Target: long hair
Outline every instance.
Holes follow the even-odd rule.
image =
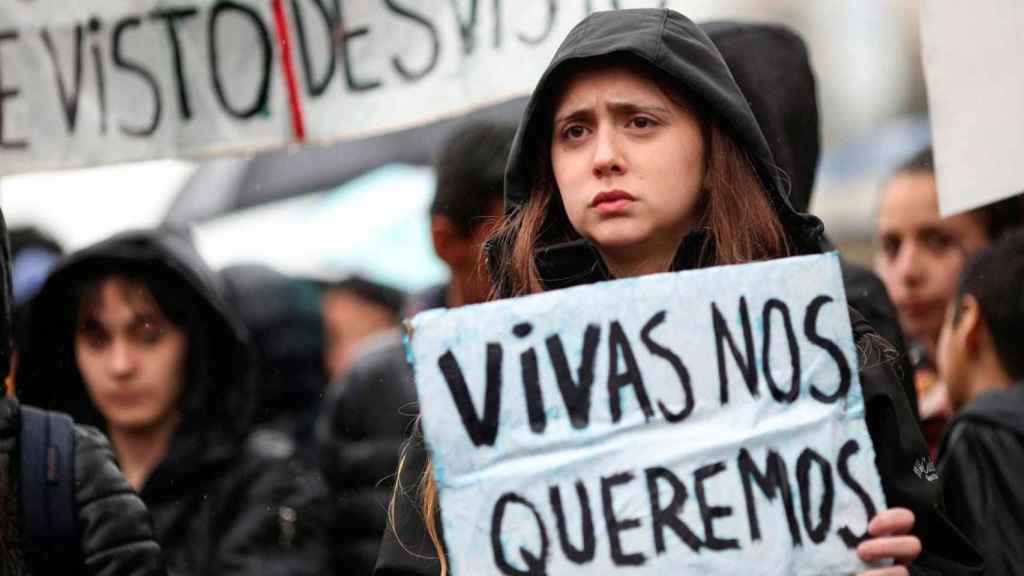
[[[736,264],[783,257],[791,254],[790,243],[767,189],[759,177],[748,155],[701,102],[689,99],[665,76],[648,65],[620,56],[612,56],[585,63],[584,67],[615,65],[624,65],[654,79],[664,93],[678,103],[695,107],[701,120],[705,151],[705,175],[701,198],[698,204],[697,228],[705,232],[691,260],[706,266]],[[550,160],[551,100],[547,98],[548,113],[528,137],[540,144],[535,147],[529,197],[519,206],[507,213],[488,241],[491,248],[487,256],[493,288],[492,299],[522,296],[543,291],[544,284],[537,265],[536,254],[539,249],[581,237],[569,223],[555,180]],[[427,533],[435,547],[442,566],[442,576],[448,573],[440,531],[437,488],[429,462],[417,486],[418,502]],[[558,94],[568,75],[561,74],[550,93]],[[396,481],[396,499],[402,489]],[[580,71],[577,65],[569,74]]]

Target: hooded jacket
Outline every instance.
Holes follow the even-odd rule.
[[[505,181],[506,211],[513,211],[528,197],[538,154],[537,144],[547,138],[545,115],[550,107],[553,87],[564,70],[578,61],[614,55],[628,55],[643,62],[678,82],[691,98],[697,99],[746,151],[793,246],[798,254],[818,253],[827,247],[820,219],[797,212],[791,205],[784,182],[754,113],[715,44],[694,22],[671,10],[642,9],[601,12],[590,15],[568,34],[541,78],[528,103],[510,155]],[[924,550],[912,569],[917,574],[972,574],[981,568],[977,553],[939,512],[940,492],[933,475],[914,472],[931,463],[926,448],[892,366],[885,358],[874,332],[860,314],[851,309],[851,321],[858,347],[865,352],[861,373],[869,429],[877,455],[877,462],[889,505],[909,507],[916,515],[915,534],[921,538]],[[417,525],[416,504],[411,497],[398,498],[397,528],[403,542],[398,542],[392,529],[385,534],[376,574],[437,574],[439,563],[421,558],[433,556],[433,549]],[[539,248],[534,257],[545,289],[555,289],[611,278],[596,250],[585,239]],[[699,231],[686,236],[672,265],[675,270],[704,266],[692,258],[692,247],[702,241]],[[501,239],[488,245],[488,260],[492,267],[509,253],[510,239]],[[408,472],[409,482],[415,482],[415,472]],[[422,454],[409,459],[423,461]],[[499,293],[506,293],[505,287],[498,286]]]
[[[98,430],[75,425],[74,432],[75,513],[80,540],[78,553],[82,563],[81,574],[119,576],[160,576],[165,574],[160,549],[153,536],[149,514],[141,500],[132,490],[118,468],[106,439]],[[16,464],[22,441],[19,435],[21,411],[17,400],[0,387],[0,504],[3,508],[1,532],[4,545],[0,551],[0,574],[18,575],[31,573],[31,567],[25,565],[25,548],[29,543],[22,541],[20,488],[16,479],[20,478]],[[12,312],[13,296],[10,272],[10,258],[5,221],[0,213],[0,370],[5,376],[11,367],[12,345],[11,330],[13,325]]]
[[[951,420],[939,448],[938,474],[942,477],[949,516],[978,547],[985,560],[986,574],[997,576],[1019,574],[1024,564],[1024,492],[1020,477],[1024,469],[1024,382],[1019,382],[1009,389],[989,391],[981,395]]]
[[[316,534],[310,534],[297,510],[305,510],[305,493],[279,451],[266,449],[268,442],[246,442],[252,394],[252,357],[246,333],[223,302],[217,277],[206,267],[188,240],[170,232],[126,232],[70,255],[51,275],[31,305],[25,346],[17,374],[18,390],[24,403],[65,412],[79,421],[105,428],[105,422],[90,398],[74,357],[74,336],[80,288],[86,281],[119,271],[129,271],[163,283],[188,303],[190,326],[185,326],[188,342],[188,357],[180,423],[173,434],[165,456],[148,475],[139,494],[152,512],[154,528],[171,574],[292,574],[317,573],[320,549]]]

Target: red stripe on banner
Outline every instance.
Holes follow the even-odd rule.
[[[289,28],[283,0],[273,0],[273,6],[275,25],[280,45],[281,58],[286,82],[294,136],[297,141],[303,141],[305,137],[303,109],[298,88],[298,83],[291,56]]]

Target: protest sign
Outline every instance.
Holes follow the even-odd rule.
[[[0,4],[0,174],[166,157],[195,157],[365,136],[426,123],[529,93],[564,36],[586,13],[615,8],[674,7],[696,18],[721,13],[726,0],[370,0],[9,0]]]
[[[841,574],[864,568],[854,552],[872,515],[886,507],[865,422],[856,356],[837,255],[828,254],[614,281],[416,316],[408,328],[424,432],[438,486],[446,551],[454,574],[732,574],[755,567],[758,574]]]
[[[1024,53],[1024,4],[1016,0],[992,0],[972,4],[969,10],[956,0],[930,0],[921,4],[922,55],[927,84],[940,210],[943,217],[975,208],[1024,192],[1024,164],[1020,160],[1020,153],[1024,148],[1024,75],[1020,74],[1019,54]]]

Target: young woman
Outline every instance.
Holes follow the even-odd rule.
[[[154,534],[163,549],[168,570],[175,574],[320,574],[324,552],[318,532],[310,535],[304,513],[308,494],[282,455],[246,438],[252,396],[250,355],[247,335],[223,303],[215,278],[186,239],[170,233],[133,232],[119,235],[70,255],[49,277],[31,306],[26,342],[16,376],[19,395],[25,403],[64,411],[80,422],[100,427],[108,433],[122,471],[152,513]]]
[[[796,213],[790,206],[760,128],[723,59],[707,36],[684,16],[670,10],[623,10],[593,14],[571,30],[536,88],[519,127],[506,174],[506,221],[491,240],[488,262],[498,297],[510,297],[585,283],[668,271],[755,261],[821,251],[822,226],[817,219]],[[938,513],[937,491],[926,474],[914,475],[915,462],[928,464],[927,453],[889,364],[864,361],[861,375],[870,428],[890,509],[879,513],[869,524],[870,537],[857,548],[864,560],[893,559],[897,565],[867,572],[872,575],[908,574],[907,563],[942,574],[972,573],[978,566],[976,553]],[[391,530],[382,545],[376,575],[446,573],[436,494],[428,464],[420,485],[409,471],[425,461],[421,446],[409,449],[401,480],[421,489],[396,491]],[[857,312],[850,310],[856,339],[863,354],[880,353],[878,339]]]

